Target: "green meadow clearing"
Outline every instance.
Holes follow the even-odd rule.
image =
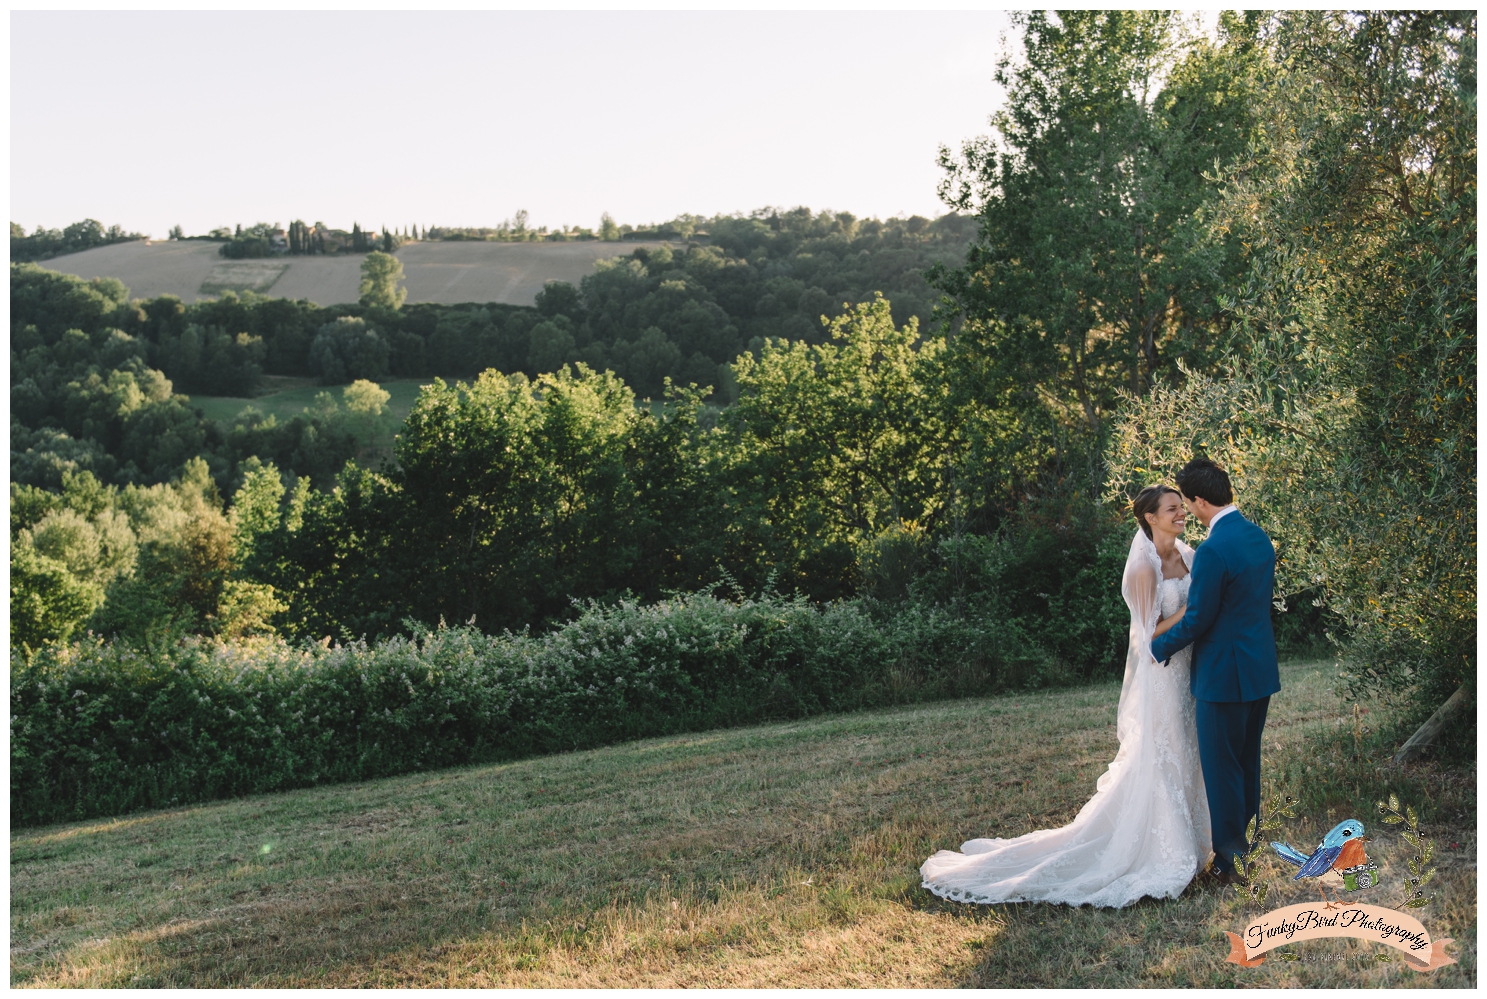
[[[263,377],[264,392],[257,397],[247,397],[191,395],[189,404],[201,410],[207,419],[228,423],[248,407],[252,407],[283,422],[314,406],[317,394],[328,391],[339,404],[344,386],[323,386],[316,379],[271,375]],[[376,383],[391,395],[386,407],[394,426],[401,426],[417,401],[422,387],[432,383],[433,377],[406,379],[389,379]],[[660,400],[640,400],[651,412],[659,415],[665,404]],[[703,407],[714,419],[722,411],[721,405],[709,402]],[[473,381],[472,376],[451,375],[443,378],[448,383]]]
[[[1013,835],[1071,820],[1114,752],[1115,683],[836,716],[625,744],[591,751],[11,832],[11,981],[13,986],[1046,986],[1475,987],[1476,927],[1476,768],[1426,763],[1401,769],[1386,762],[1399,728],[1381,703],[1358,716],[1333,694],[1331,662],[1285,663],[1266,733],[1266,772],[1303,802],[1284,838],[1309,846],[1344,816],[1363,820],[1386,880],[1369,902],[1396,905],[1404,859],[1395,828],[1376,823],[1372,802],[1391,791],[1417,807],[1437,850],[1436,900],[1418,913],[1435,938],[1451,937],[1457,964],[1424,976],[1376,957],[1389,949],[1352,941],[1308,941],[1249,970],[1227,963],[1224,930],[1238,930],[1261,909],[1203,879],[1174,901],[1145,901],[1120,911],[1029,904],[982,907],[943,902],[920,888],[917,867],[929,853],[980,835]],[[1310,898],[1269,861],[1274,887],[1264,909]]]
[[[250,406],[283,422],[312,407],[319,392],[328,392],[339,404],[343,386],[323,386],[316,379],[284,376],[263,376],[263,393],[255,397],[240,397],[192,395],[189,403],[202,411],[206,418],[226,423]],[[421,386],[432,382],[431,378],[391,379],[378,382],[379,386],[390,394],[388,410],[397,426],[406,419],[418,397]]]

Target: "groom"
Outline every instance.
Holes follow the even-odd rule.
[[[1192,643],[1191,690],[1197,701],[1197,735],[1211,821],[1215,868],[1221,885],[1234,881],[1233,855],[1247,853],[1246,825],[1259,811],[1261,738],[1270,696],[1280,690],[1277,655],[1271,620],[1275,551],[1269,536],[1235,510],[1228,473],[1208,459],[1195,458],[1174,479],[1189,511],[1208,529],[1208,536],[1195,552],[1186,614],[1176,625],[1152,642],[1152,655],[1161,663]]]

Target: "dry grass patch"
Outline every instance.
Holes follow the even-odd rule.
[[[218,263],[199,287],[200,296],[220,295],[224,291],[265,293],[275,284],[289,266],[286,261],[276,260],[241,260]]]
[[[174,293],[188,303],[229,290],[273,291],[276,297],[311,300],[323,306],[357,302],[363,254],[279,257],[226,262],[220,255],[218,242],[141,240],[72,253],[42,262],[46,268],[90,279],[98,277],[118,277],[139,299]],[[547,281],[560,280],[576,285],[594,270],[595,260],[633,252],[637,247],[658,248],[662,242],[569,242],[502,243],[433,241],[412,243],[399,249],[396,254],[404,264],[408,302],[452,304],[493,302],[530,306]],[[255,271],[256,266],[279,268],[277,272]]]
[[[349,967],[313,983],[337,986],[586,987],[901,987],[954,984],[963,978],[1000,925],[994,918],[958,919],[946,913],[926,912],[896,902],[800,883],[768,890],[753,888],[723,890],[715,901],[653,899],[642,905],[612,905],[562,924],[524,925],[514,934],[494,934],[389,956],[372,968]]]
[[[979,835],[1012,835],[1071,819],[1114,752],[1115,685],[962,701],[655,740],[510,764],[438,772],[13,833],[10,894],[13,986],[405,986],[1384,985],[1467,986],[1475,984],[1475,771],[1428,765],[1403,772],[1371,763],[1381,746],[1340,738],[1350,723],[1322,664],[1289,664],[1267,728],[1267,772],[1294,781],[1310,777],[1303,796],[1316,824],[1348,810],[1369,823],[1371,795],[1388,788],[1420,806],[1441,851],[1441,900],[1422,913],[1434,935],[1455,937],[1458,965],[1425,977],[1375,960],[1373,947],[1308,943],[1295,963],[1275,959],[1254,970],[1226,964],[1223,930],[1241,928],[1253,908],[1211,887],[1193,886],[1179,899],[1113,911],[1035,905],[982,907],[943,902],[918,887],[917,866],[933,851]],[[1299,822],[1285,831],[1292,842],[1315,840],[1316,828]]]

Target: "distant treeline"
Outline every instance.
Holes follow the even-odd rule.
[[[407,227],[400,233],[392,228],[379,232],[363,229],[355,222],[350,232],[330,229],[318,221],[314,226],[297,219],[286,230],[275,224],[260,222],[246,228],[239,225],[232,231],[222,228],[214,230],[208,238],[220,238],[224,241],[218,252],[229,259],[252,259],[284,254],[295,255],[316,255],[330,253],[366,253],[377,251],[392,253],[411,238]],[[171,239],[183,238],[178,225],[171,230]]]
[[[106,227],[94,219],[85,219],[61,230],[49,229],[39,226],[29,237],[19,224],[11,222],[10,256],[12,262],[37,261],[115,243],[147,238],[143,234],[127,232],[117,225]]]
[[[603,213],[597,229],[564,225],[550,229],[546,226],[529,226],[528,212],[522,210],[496,227],[460,227],[436,225],[424,228],[420,237],[418,225],[413,228],[414,235],[420,239],[455,241],[495,241],[510,242],[551,241],[690,240],[695,236],[705,239],[707,220],[702,216],[683,214],[667,222],[636,225],[617,223],[609,213]],[[754,212],[755,218],[773,214],[770,209]]]
[[[427,339],[423,368],[409,373],[469,373],[491,368],[531,375],[581,361],[596,371],[613,370],[641,397],[660,397],[665,379],[717,388],[719,401],[731,401],[734,392],[727,366],[744,351],[759,352],[767,338],[822,344],[828,336],[823,322],[881,291],[892,301],[895,321],[930,320],[937,297],[922,275],[934,265],[962,260],[972,226],[959,217],[859,221],[848,214],[814,214],[804,208],[793,212],[709,220],[711,244],[645,249],[604,261],[576,287],[553,282],[537,298],[540,322],[501,320],[487,308],[448,310]]]
[[[393,240],[398,245],[409,240],[524,242],[552,241],[689,240],[695,235],[705,236],[707,220],[700,216],[683,214],[668,222],[638,226],[618,223],[608,213],[604,213],[597,228],[563,225],[555,227],[533,226],[526,210],[520,210],[497,226],[402,226],[381,231],[363,230],[355,222],[350,233],[329,229],[322,221],[310,226],[302,220],[293,221],[284,233],[288,253],[320,253],[342,249],[365,253],[378,248],[390,253],[386,241]],[[269,235],[281,228],[278,223],[260,222],[246,228],[239,224],[235,228],[219,227],[206,236],[185,237],[179,226],[171,228],[171,238],[215,239],[244,244],[245,249],[223,253],[233,256],[267,256],[270,251]],[[340,238],[326,245],[326,232],[336,233]],[[757,218],[771,213],[768,209],[753,213]]]

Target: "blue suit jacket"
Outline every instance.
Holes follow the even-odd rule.
[[[1267,534],[1235,510],[1221,518],[1195,552],[1186,614],[1180,622],[1152,642],[1152,655],[1161,663],[1189,644],[1193,645],[1190,689],[1197,700],[1213,702],[1248,702],[1280,691],[1277,653],[1271,619],[1274,579],[1275,549]]]

